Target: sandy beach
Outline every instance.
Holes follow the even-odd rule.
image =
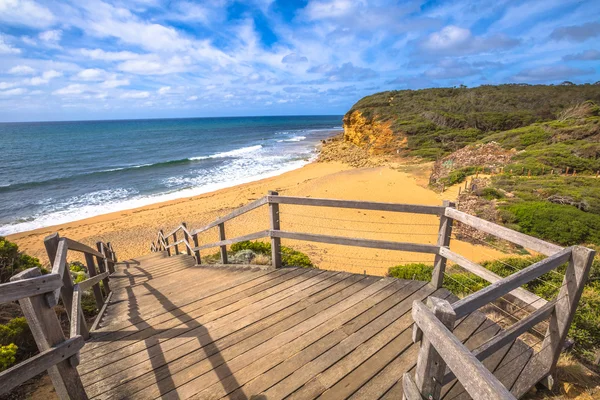
[[[74,222],[11,235],[7,237],[29,254],[38,257],[45,264],[49,263],[43,245],[44,237],[54,232],[93,246],[97,240],[111,241],[121,260],[146,254],[159,229],[170,230],[184,220],[191,229],[204,225],[236,208],[275,190],[283,195],[437,205],[445,199],[455,200],[458,188],[452,188],[441,194],[427,188],[429,165],[405,165],[394,163],[376,167],[356,168],[337,162],[315,162],[301,168],[278,176],[201,195],[103,215]],[[438,219],[434,216],[285,205],[281,207],[281,229],[303,232],[386,240],[405,241],[434,244],[437,236]],[[433,256],[428,255],[284,240],[282,244],[307,253],[319,268],[380,275],[384,275],[389,267],[402,263],[415,262],[432,263]],[[226,224],[227,237],[234,237],[268,228],[267,207],[261,207]],[[454,240],[452,249],[476,261],[495,258],[500,254],[488,248]],[[208,243],[217,240],[217,228],[198,236],[201,243]],[[206,254],[213,254],[216,250],[206,250]]]

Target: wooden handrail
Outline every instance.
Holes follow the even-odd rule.
[[[479,230],[521,246],[549,256],[553,255],[563,250],[564,248],[553,244],[513,230],[452,208],[447,208],[444,214],[448,217]]]
[[[194,235],[205,231],[211,228],[215,227],[236,217],[253,210],[267,203],[267,197],[265,196],[254,201],[244,206],[238,208],[223,217],[221,217],[207,225],[203,227],[196,229],[191,232],[193,236]]]
[[[486,280],[491,283],[495,283],[502,280],[503,278],[480,265],[471,261],[460,255],[451,251],[445,247],[441,247],[439,250],[439,255],[451,261],[470,272]],[[508,293],[525,304],[522,305],[538,309],[548,303],[548,301],[520,287],[519,287]]]
[[[0,284],[0,304],[20,300],[20,299],[50,292],[53,292],[62,286],[62,276],[52,273],[50,274],[37,277]]]
[[[441,206],[433,206],[410,204],[406,204],[364,201],[344,200],[317,198],[297,197],[274,195],[267,195],[267,202],[272,203],[324,207],[347,208],[357,209],[409,213],[421,214],[442,215],[447,207]]]
[[[443,372],[444,362],[456,376],[469,395],[475,399],[505,400],[516,399],[510,392],[460,341],[434,314],[431,310],[420,301],[414,301],[412,311],[413,320],[423,333],[421,341],[421,350],[417,364],[417,373],[419,373],[419,363],[426,361],[421,358],[424,354],[425,342],[430,343],[443,361],[442,365],[438,364],[430,366]],[[427,398],[431,393],[423,393],[423,388],[417,387],[422,396]],[[429,379],[435,377],[424,376],[420,379],[430,385]],[[441,379],[437,379],[433,386],[439,386]],[[442,303],[447,301],[438,299]]]
[[[539,277],[565,263],[571,258],[572,248],[569,247],[549,257],[515,273],[492,284],[456,302],[452,305],[455,312],[458,318],[470,313],[510,292],[528,282]]]
[[[38,354],[0,373],[0,381],[3,385],[0,385],[0,394],[6,393],[28,380],[78,353],[80,349],[84,346],[85,342],[82,336],[75,336],[46,350],[42,351]]]
[[[550,316],[554,310],[556,301],[551,301],[532,313],[527,317],[513,324],[505,330],[501,330],[498,334],[476,349],[473,353],[478,360],[483,361],[492,355],[501,348],[513,342],[520,336]],[[444,377],[442,384],[446,384],[455,378],[454,372],[449,371]]]

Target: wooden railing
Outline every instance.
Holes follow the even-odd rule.
[[[31,268],[12,277],[11,282],[0,285],[0,303],[18,301],[38,347],[40,353],[0,373],[0,394],[5,393],[47,369],[60,399],[88,399],[76,368],[79,363],[79,352],[89,335],[89,330],[85,321],[81,307],[81,297],[83,292],[91,288],[98,308],[100,312],[95,321],[92,330],[97,325],[112,293],[109,286],[109,276],[114,270],[116,256],[110,243],[97,242],[97,250],[68,238],[60,238],[58,234],[47,236],[44,242],[52,268],[50,274],[42,275],[39,268]],[[68,251],[83,253],[90,278],[74,285],[67,263]],[[66,339],[54,309],[61,298],[70,321],[70,337]]]
[[[421,341],[415,379],[408,375],[404,377],[405,398],[438,398],[441,385],[456,377],[473,398],[508,399],[521,396],[535,384],[552,373],[562,349],[595,254],[593,250],[580,246],[564,248],[456,210],[453,203],[446,201],[440,206],[434,206],[279,196],[277,192],[270,191],[268,195],[239,208],[201,228],[189,230],[184,223],[166,235],[161,230],[151,247],[152,251],[166,251],[169,255],[180,254],[179,245],[185,245],[187,254],[194,255],[200,265],[200,251],[219,246],[222,264],[227,264],[227,246],[238,242],[268,237],[271,241],[273,267],[281,268],[281,239],[289,239],[352,246],[423,253],[435,255],[431,284],[436,288],[442,288],[448,260],[492,284],[452,304],[433,298],[427,300],[432,310],[416,301],[412,310],[415,323],[414,342]],[[435,245],[294,232],[281,229],[279,208],[280,204],[301,206],[342,208],[436,215],[439,219],[438,239]],[[450,250],[450,239],[454,221],[547,256],[547,258],[504,278]],[[452,333],[455,321],[502,297],[523,309],[530,309],[530,314],[499,333],[474,353],[469,352]],[[480,362],[548,318],[549,319],[540,352],[533,357],[512,388],[512,395]],[[228,239],[225,233],[225,223],[264,205],[269,207],[270,229]],[[523,285],[564,264],[569,263],[556,299],[550,302],[524,289]],[[213,228],[218,228],[220,241],[199,245],[198,235]],[[184,238],[178,239],[177,235],[181,230]]]

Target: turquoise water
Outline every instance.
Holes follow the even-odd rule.
[[[0,163],[0,234],[8,234],[72,221],[109,212],[137,207],[156,202],[195,195],[279,174],[303,166],[315,156],[316,145],[323,139],[341,130],[341,116],[302,116],[298,117],[249,117],[68,122],[12,123],[0,124],[0,141],[2,145]]]

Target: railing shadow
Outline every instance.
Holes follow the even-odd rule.
[[[216,350],[211,354],[207,353],[208,359],[220,382],[227,378],[234,380],[235,387],[240,387],[232,372],[207,329],[193,317],[186,313],[173,313],[181,310],[162,293],[148,283],[152,278],[152,274],[138,265],[137,269],[149,280],[136,286],[142,286],[157,299],[164,309],[186,325],[181,334],[178,333],[174,336],[168,336],[171,338],[185,336],[186,333],[194,332],[193,337],[197,338],[199,345],[197,351],[211,345]],[[153,334],[145,340],[146,350],[154,346],[160,346],[159,340],[164,333],[173,331],[171,329],[163,330],[156,330],[144,320],[143,315],[139,310],[138,303],[132,287],[128,285],[126,289],[129,302],[127,315],[131,319],[136,319],[142,321],[136,324],[142,330],[148,330]],[[159,372],[168,370],[169,362],[161,350],[156,356],[148,352],[152,368],[152,372],[155,376],[155,381],[161,396],[176,389],[177,386],[170,373],[164,375]],[[265,397],[251,397],[258,400]],[[129,282],[134,282],[133,275]],[[244,395],[243,399],[247,399]]]

